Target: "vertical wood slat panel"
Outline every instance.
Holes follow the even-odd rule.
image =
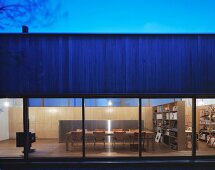
[[[94,93],[121,93],[125,94],[134,93],[214,93],[215,89],[215,79],[213,79],[215,72],[215,67],[213,66],[215,62],[215,35],[101,35],[65,35],[57,34],[49,35],[41,34],[35,35],[31,34],[27,35],[8,35],[0,35],[0,77],[2,78],[0,86],[0,95],[13,95],[18,94],[22,95],[31,94],[51,94]]]

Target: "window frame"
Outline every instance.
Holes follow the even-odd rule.
[[[90,160],[96,161],[100,161],[100,160],[104,161],[115,160],[116,158],[119,160],[126,160],[129,158],[129,160],[176,160],[181,159],[185,160],[208,159],[215,159],[215,155],[196,155],[196,142],[195,138],[196,124],[196,98],[215,98],[215,94],[93,94],[73,94],[71,95],[54,95],[48,96],[44,95],[36,96],[32,95],[26,96],[0,96],[0,98],[23,98],[23,125],[26,141],[24,149],[24,158],[20,161],[28,161],[32,162],[43,161],[48,161],[55,162],[55,160],[68,162]],[[63,157],[47,158],[49,157],[43,158],[44,157],[36,158],[29,158],[28,147],[28,142],[29,138],[28,134],[29,130],[29,112],[28,107],[29,109],[28,100],[30,98],[82,98],[82,123],[83,121],[82,128],[83,136],[85,135],[85,128],[84,124],[85,116],[85,104],[84,99],[89,98],[139,98],[139,121],[141,117],[142,106],[140,105],[142,99],[155,98],[192,98],[192,124],[193,132],[192,132],[194,137],[192,143],[192,155],[190,156],[153,156],[146,157],[142,156],[141,148],[139,147],[139,157],[117,157],[97,158],[86,158],[85,153],[85,138],[83,137],[83,145],[82,157],[78,158],[73,157],[67,158]],[[20,160],[20,158],[16,158],[0,157],[0,161],[9,161]],[[139,127],[139,131],[141,131],[141,127]],[[141,140],[139,137],[139,142]]]

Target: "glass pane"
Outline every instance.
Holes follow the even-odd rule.
[[[22,154],[23,149],[23,145],[20,143],[19,148],[16,144],[16,140],[18,140],[17,135],[18,134],[22,134],[20,135],[24,134],[18,132],[23,132],[23,100],[21,99],[16,98],[12,99],[7,99],[3,98],[5,99],[0,99],[0,157],[23,157],[23,152]]]
[[[214,153],[215,143],[215,99],[197,99],[196,102],[196,127],[199,137],[197,141],[197,155],[215,155]]]
[[[143,157],[148,156],[191,156],[192,140],[191,136],[192,132],[192,99],[177,99],[170,98],[172,99],[142,99],[142,119],[144,123],[143,129],[146,133],[143,153],[142,152]]]
[[[166,98],[168,99],[151,99],[150,102],[151,107],[152,106],[156,106],[168,103],[174,102],[174,101],[173,97],[172,99]]]
[[[80,98],[72,98],[68,99],[70,100],[70,106],[77,107],[83,106],[82,105],[82,99]]]
[[[44,105],[45,107],[60,106],[69,106],[69,99],[67,98],[45,98],[44,101]]]
[[[85,102],[85,106],[90,106],[88,107],[95,106],[100,106],[100,107],[104,106],[108,106],[110,105],[115,107],[120,106],[138,106],[138,100],[136,99],[123,99],[113,98],[109,98],[107,99],[86,99]]]
[[[138,103],[138,99],[120,99],[122,98],[115,99],[110,98],[106,99],[86,99],[85,115],[86,141],[86,156],[89,157],[137,157],[139,152],[138,151],[138,122],[139,114]]]
[[[32,107],[41,107],[42,105],[42,98],[32,98],[34,99],[29,99],[29,106]]]
[[[34,133],[36,137],[36,141],[32,145],[32,149],[36,150],[30,154],[30,158],[41,157],[82,157],[82,109],[81,105],[76,107],[68,106],[68,99],[54,98],[55,99],[50,99],[45,99],[47,103],[45,107],[29,107],[29,119],[30,129],[29,127],[30,132]],[[80,99],[76,99],[79,101]]]

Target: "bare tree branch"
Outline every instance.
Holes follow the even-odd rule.
[[[22,25],[29,25],[32,27],[36,27],[40,26],[44,27],[45,26],[49,26],[53,24],[59,16],[61,16],[60,4],[60,0],[59,1],[54,8],[50,8],[50,0],[23,0],[23,3],[6,4],[6,1],[0,0],[0,29],[4,29],[7,27],[19,27]]]

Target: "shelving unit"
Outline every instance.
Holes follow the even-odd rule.
[[[174,149],[175,150],[181,150],[185,149],[185,102],[181,101],[177,101],[177,102],[170,103],[157,106],[153,107],[153,128],[155,133],[161,133],[161,137],[160,142],[170,146],[170,148]]]
[[[215,135],[215,105],[208,105],[206,106],[202,107],[204,108],[199,109],[200,111],[200,116],[199,114],[200,118],[199,122],[200,130],[200,135],[199,139],[203,141],[207,141],[208,137],[208,136],[213,135]]]

